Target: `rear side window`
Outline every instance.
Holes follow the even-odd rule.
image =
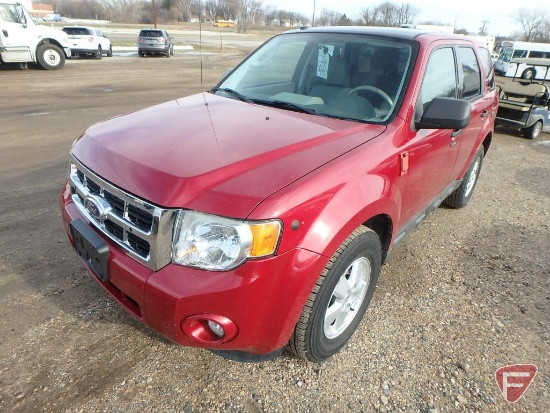
[[[419,120],[423,112],[431,101],[437,97],[446,97],[453,98],[457,97],[456,67],[454,55],[452,47],[445,47],[436,50],[432,53],[429,59],[427,68],[424,77],[418,103],[416,109],[417,111],[416,116]]]
[[[480,48],[481,60],[481,65],[483,68],[485,73],[488,86],[490,90],[493,90],[495,86],[495,77],[493,64],[492,60],[491,55],[488,49],[484,48]]]
[[[474,50],[469,47],[457,47],[457,58],[459,66],[459,75],[462,74],[462,97],[466,99],[480,95],[481,91],[481,77],[480,68]]]
[[[151,30],[142,30],[140,33],[140,37],[163,37],[163,33],[161,31]]]
[[[550,52],[536,51],[531,51],[529,55],[530,58],[550,58]]]

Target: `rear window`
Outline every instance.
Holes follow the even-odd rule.
[[[140,33],[140,37],[163,37],[163,33],[161,31],[151,30],[142,30]]]
[[[85,28],[71,27],[67,27],[63,28],[64,33],[65,32],[69,35],[94,35],[94,33],[90,30]]]

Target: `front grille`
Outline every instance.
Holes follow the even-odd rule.
[[[101,232],[124,249],[128,254],[153,270],[157,270],[168,264],[171,260],[171,248],[174,223],[179,210],[162,208],[130,194],[106,181],[87,168],[71,154],[71,170],[69,178],[72,194],[72,198],[82,214]],[[86,209],[85,204],[87,198],[96,201],[100,201],[105,208],[104,215],[98,217],[94,216]]]

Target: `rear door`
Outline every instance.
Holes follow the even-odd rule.
[[[100,45],[101,45],[103,51],[106,52],[110,50],[111,45],[110,41],[104,33],[100,30],[95,29],[95,35],[96,35]]]
[[[472,111],[470,125],[462,130],[461,134],[455,137],[459,151],[455,168],[453,174],[453,178],[462,178],[468,167],[471,160],[484,138],[490,131],[496,115],[495,108],[496,90],[491,72],[484,74],[486,70],[492,71],[492,67],[486,61],[483,73],[474,46],[460,45],[456,49],[458,64],[459,86],[459,97],[470,102]]]

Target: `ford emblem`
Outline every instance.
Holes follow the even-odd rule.
[[[107,217],[111,209],[110,205],[105,199],[98,196],[90,195],[85,198],[84,202],[84,206],[87,212],[95,219],[99,221],[104,221]]]

